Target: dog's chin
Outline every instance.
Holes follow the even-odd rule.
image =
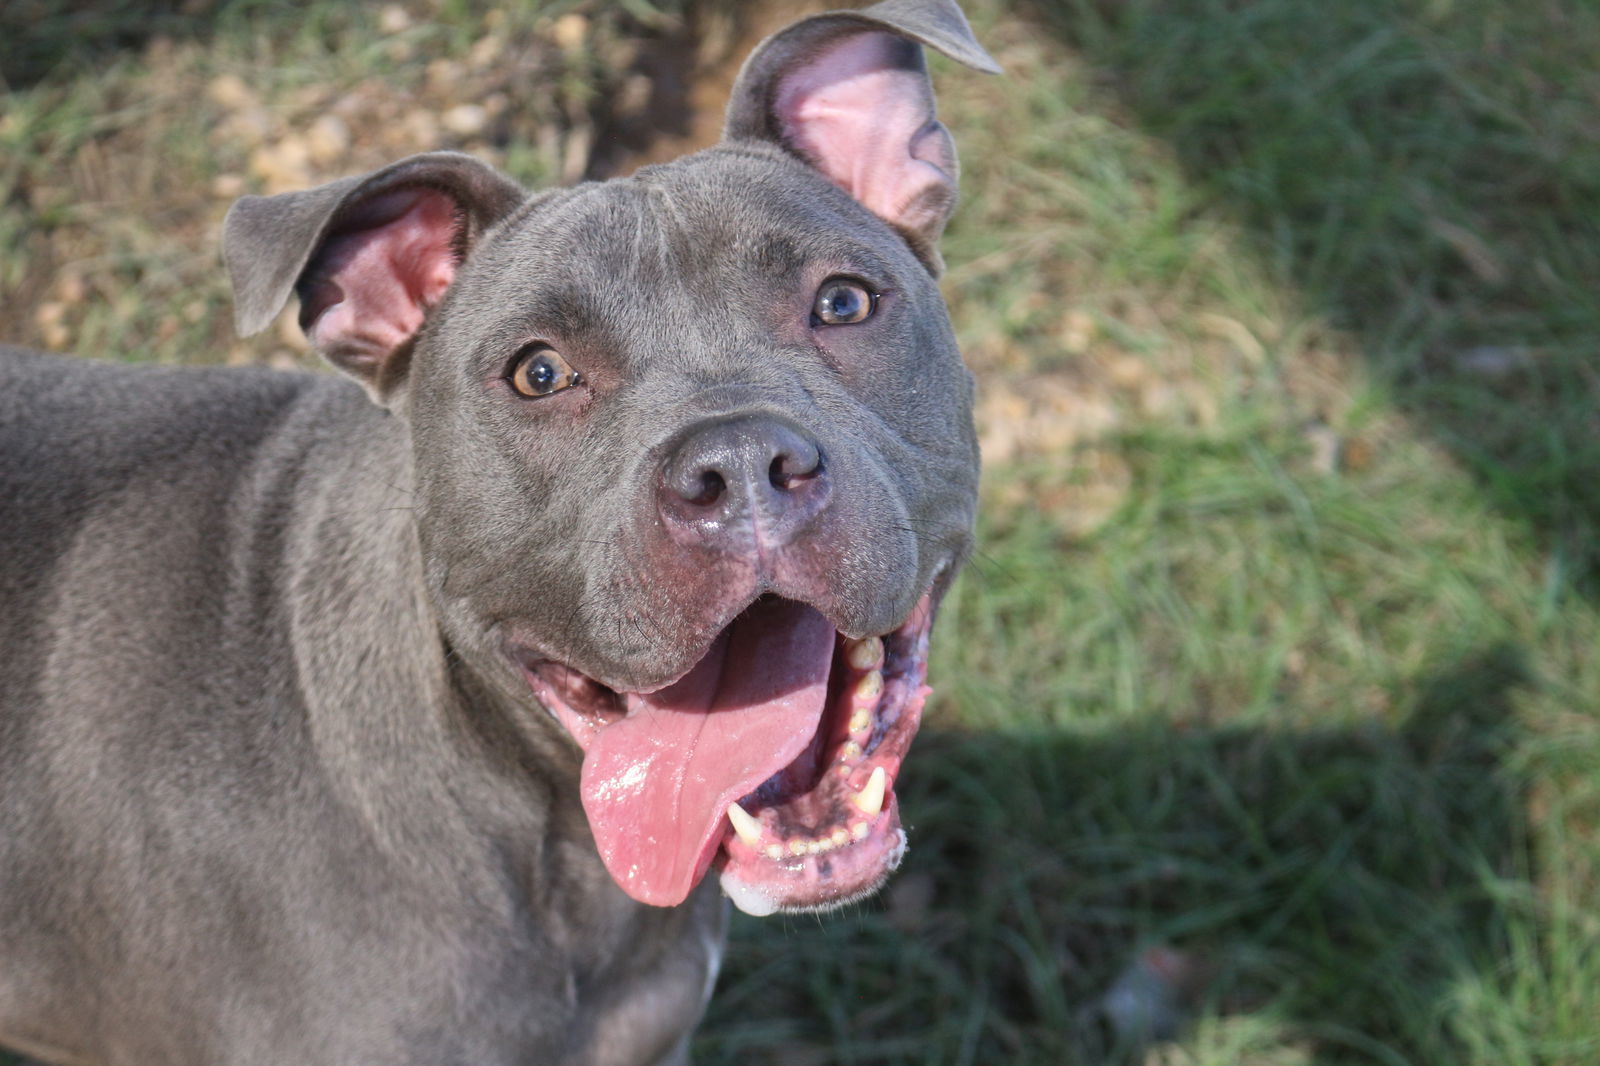
[[[716,638],[699,664],[675,684],[651,694],[619,692],[565,665],[521,658],[520,665],[534,692],[584,750],[583,801],[602,857],[619,886],[640,902],[669,906],[681,902],[710,869],[718,870],[722,888],[738,908],[752,915],[832,909],[874,893],[899,863],[907,846],[893,789],[929,692],[924,682],[936,593],[924,595],[901,626],[878,637],[850,640],[807,605],[768,596],[757,600]]]

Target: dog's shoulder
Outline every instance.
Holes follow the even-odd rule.
[[[0,345],[0,506],[10,510],[78,497],[98,486],[112,488],[168,470],[167,478],[241,470],[285,422],[301,411],[344,407],[365,415],[361,393],[330,374],[285,372],[266,368],[182,367],[151,366],[49,354]]]
[[[0,604],[14,614],[42,594],[50,575],[89,529],[123,550],[122,575],[150,570],[157,547],[172,542],[175,529],[194,533],[217,526],[217,509],[235,506],[251,484],[302,465],[316,438],[304,426],[339,422],[329,415],[348,409],[356,420],[371,417],[361,391],[328,374],[296,374],[261,368],[196,368],[141,366],[0,347]]]
[[[45,353],[0,345],[0,429],[6,445],[19,447],[31,440],[59,447],[91,442],[117,432],[124,447],[141,438],[186,432],[192,436],[219,432],[225,427],[235,435],[256,419],[270,418],[307,391],[326,383],[326,375],[284,372],[262,368],[190,368],[143,365]]]

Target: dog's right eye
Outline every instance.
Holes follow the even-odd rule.
[[[529,398],[541,398],[568,388],[581,382],[582,378],[555,350],[543,343],[530,345],[519,352],[514,360],[507,378],[517,394]]]

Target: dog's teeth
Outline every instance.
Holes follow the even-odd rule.
[[[797,839],[790,841],[788,846],[791,855],[800,856],[807,853],[807,842]]]
[[[765,852],[766,856],[770,859],[775,860],[782,858],[784,854],[784,849],[782,845],[778,844],[771,844],[766,847]]]
[[[873,771],[866,785],[853,799],[856,806],[869,817],[874,817],[881,811],[887,787],[886,772],[882,766],[878,766]]]
[[[864,822],[859,822],[852,825],[850,831],[851,836],[858,841],[864,839],[869,835],[870,827],[868,823]]]
[[[830,835],[830,839],[835,847],[842,846],[849,842],[850,838],[850,833],[845,827],[841,826],[835,828]]]
[[[880,637],[869,637],[858,641],[848,641],[846,647],[846,657],[851,666],[858,670],[874,669],[882,662],[884,648]]]
[[[851,734],[864,732],[870,726],[872,717],[870,710],[866,708],[859,708],[852,713],[848,723],[848,729]]]
[[[858,742],[851,740],[844,743],[841,748],[841,757],[847,761],[852,761],[859,758],[863,754],[863,750],[861,746]]]
[[[883,690],[883,680],[881,671],[874,669],[864,675],[855,686],[855,698],[871,701],[876,700]]]
[[[728,806],[727,815],[737,835],[747,844],[751,846],[758,846],[762,833],[761,827],[757,819],[742,808],[736,801]]]

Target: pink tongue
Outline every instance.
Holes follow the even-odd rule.
[[[812,607],[772,598],[756,602],[719,636],[701,661],[682,679],[656,693],[627,695],[627,716],[601,729],[586,751],[581,778],[582,801],[601,855],[610,873],[629,895],[642,902],[663,906],[681,903],[705,872],[727,827],[726,808],[797,758],[812,742],[824,710],[834,646],[835,628]]]

